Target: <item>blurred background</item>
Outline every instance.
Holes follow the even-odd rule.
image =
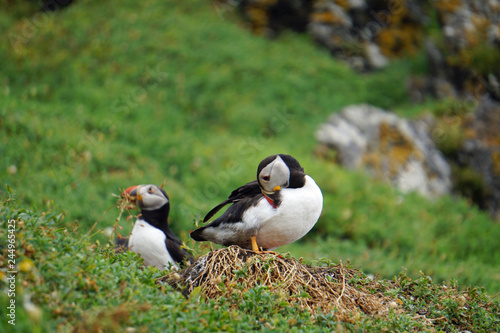
[[[99,242],[107,241],[104,231],[116,225],[118,196],[123,189],[136,184],[163,184],[171,202],[170,224],[175,233],[199,254],[207,251],[190,240],[188,233],[207,212],[228,196],[233,189],[255,179],[258,162],[270,154],[285,153],[296,157],[321,188],[325,197],[323,213],[314,229],[298,242],[277,250],[307,259],[351,260],[353,266],[388,279],[403,270],[416,277],[421,270],[438,281],[458,280],[461,284],[485,286],[492,295],[500,290],[500,65],[500,3],[496,1],[349,1],[345,0],[137,1],[53,0],[43,1],[0,1],[0,140],[0,176],[3,193],[9,185],[25,209],[63,212],[63,226],[76,226],[79,234],[87,233],[95,223]],[[132,222],[121,217],[119,233],[127,236]]]

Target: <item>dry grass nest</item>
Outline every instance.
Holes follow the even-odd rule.
[[[346,267],[341,263],[333,266],[309,265],[288,255],[283,255],[268,253],[258,253],[235,246],[229,246],[209,253],[201,257],[190,266],[178,272],[172,272],[156,281],[159,284],[167,283],[182,291],[186,297],[198,286],[202,295],[209,299],[225,298],[227,302],[235,302],[232,306],[237,306],[238,297],[232,297],[235,293],[240,294],[253,287],[264,286],[271,292],[280,295],[290,305],[298,304],[301,308],[313,311],[321,311],[325,313],[335,310],[335,315],[339,320],[352,322],[363,313],[369,315],[385,315],[392,309],[397,312],[402,311],[398,302],[382,293],[387,289],[374,279],[369,279],[358,270]]]

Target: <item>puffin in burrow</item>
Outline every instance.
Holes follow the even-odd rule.
[[[181,242],[170,229],[168,225],[168,217],[170,208],[170,204],[168,196],[162,188],[154,185],[140,185],[127,188],[121,195],[126,199],[140,208],[141,212],[135,223],[128,240],[128,247],[132,252],[139,253],[144,260],[146,265],[154,266],[161,270],[167,269],[171,266],[178,268],[179,264],[183,264],[187,261],[194,262],[194,258],[186,251]]]
[[[195,230],[189,234],[195,241],[209,241],[226,246],[235,245],[258,252],[262,249],[269,250],[291,243],[299,239],[309,232],[316,223],[321,213],[323,204],[323,198],[321,190],[312,178],[305,174],[304,170],[296,159],[289,155],[280,154],[270,156],[261,161],[257,170],[257,180],[248,183],[234,190],[227,199],[211,210],[204,218],[205,223],[222,208],[228,204],[232,204],[222,215],[207,225]]]

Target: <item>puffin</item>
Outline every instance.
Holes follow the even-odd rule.
[[[284,154],[276,154],[265,158],[260,163],[257,170],[257,179],[234,190],[227,199],[208,212],[202,222],[207,222],[224,206],[231,204],[223,214],[210,223],[191,232],[190,236],[196,241],[208,241],[225,246],[235,245],[258,252],[272,250],[300,239],[310,231],[316,223],[321,213],[323,205],[323,194],[313,178],[306,174],[300,164],[294,157]]]
[[[123,193],[122,196],[140,208],[140,214],[135,223],[128,240],[128,247],[132,252],[139,253],[144,260],[146,265],[154,266],[161,270],[167,269],[171,266],[177,268],[186,262],[193,263],[194,259],[186,250],[183,246],[182,243],[171,230],[168,225],[168,217],[170,208],[170,204],[168,196],[162,188],[154,185],[139,185],[127,188]]]

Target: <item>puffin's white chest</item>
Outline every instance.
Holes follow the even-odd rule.
[[[139,253],[144,260],[146,265],[154,266],[161,270],[165,270],[171,265],[175,267],[178,267],[172,258],[166,247],[165,241],[167,236],[160,230],[152,226],[147,222],[141,219],[138,219],[135,224],[129,238],[129,247],[132,252]]]
[[[248,220],[252,224],[256,224],[258,245],[264,248],[271,249],[294,242],[302,237],[309,232],[316,223],[321,213],[323,204],[323,197],[321,191],[315,182],[311,177],[306,176],[306,183],[302,188],[296,189],[284,189],[281,193],[282,197],[280,206],[276,209],[269,209],[270,205],[265,199],[261,200],[257,206],[245,213],[243,220]]]

